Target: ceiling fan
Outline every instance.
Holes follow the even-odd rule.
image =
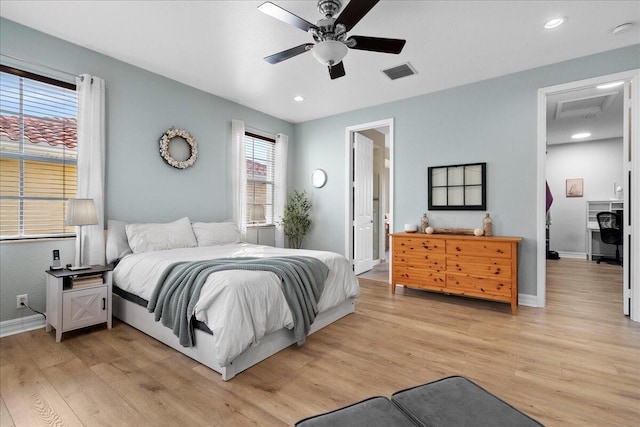
[[[280,7],[271,2],[265,2],[257,8],[264,13],[311,34],[316,43],[306,43],[263,58],[272,65],[303,53],[310,51],[319,62],[328,67],[331,79],[336,79],[345,75],[345,70],[342,61],[348,52],[348,48],[386,53],[400,54],[406,42],[405,40],[362,36],[346,36],[348,32],[377,4],[379,0],[351,0],[339,15],[335,17],[342,5],[342,0],[318,0],[317,5],[319,12],[324,15],[315,25]]]

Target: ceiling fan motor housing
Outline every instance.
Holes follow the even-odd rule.
[[[340,0],[318,0],[317,5],[319,12],[326,17],[331,17],[335,15],[340,9],[342,5]]]
[[[327,40],[344,41],[346,37],[346,27],[342,24],[335,24],[336,18],[331,18],[320,19],[316,24],[316,28],[310,28],[309,32],[313,37],[316,42],[327,41]]]

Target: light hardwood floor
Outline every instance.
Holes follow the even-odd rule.
[[[399,288],[393,297],[386,283],[361,278],[362,295],[357,301],[355,313],[313,335],[303,347],[290,347],[225,383],[219,375],[116,320],[111,331],[102,326],[65,334],[62,343],[56,345],[54,335],[40,330],[0,339],[0,426],[64,425],[107,426],[291,425],[300,419],[376,395],[390,396],[394,391],[453,375],[464,375],[548,426],[636,426],[640,424],[640,326],[622,315],[620,267],[579,260],[548,261],[548,304],[545,310],[520,306],[517,316],[511,316],[509,305]]]

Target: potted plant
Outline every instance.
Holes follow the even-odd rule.
[[[301,247],[303,239],[311,225],[310,212],[312,205],[305,191],[301,193],[295,190],[289,194],[288,200],[284,208],[284,215],[282,221],[284,228],[284,234],[288,239],[290,247],[297,249]]]

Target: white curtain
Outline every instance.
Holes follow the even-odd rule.
[[[247,170],[244,144],[245,126],[243,121],[237,120],[232,120],[232,140],[231,144],[232,148],[232,186],[233,208],[233,219],[236,223],[240,231],[242,240],[246,241],[247,224],[246,219],[246,189],[247,185],[246,176],[246,170]]]
[[[274,214],[274,221],[276,225],[275,234],[275,241],[276,247],[285,247],[284,227],[282,224],[282,220],[284,213],[284,209],[287,199],[287,164],[288,142],[288,136],[284,134],[277,134],[275,148],[275,169]]]
[[[104,80],[84,73],[76,79],[78,102],[77,136],[78,141],[77,178],[78,183],[77,198],[89,198],[94,200],[98,219],[98,225],[84,226],[82,232],[83,240],[83,263],[90,265],[105,263],[104,216],[105,145],[105,85]],[[76,266],[79,262],[79,240],[76,240]]]

